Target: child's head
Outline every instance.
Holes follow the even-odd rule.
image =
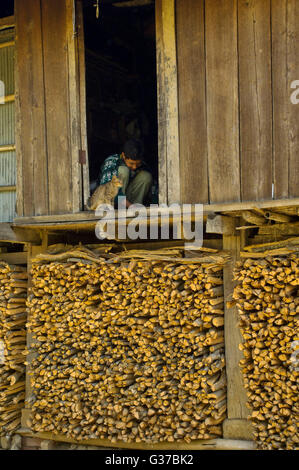
[[[122,157],[127,167],[134,171],[138,169],[141,166],[142,162],[142,145],[140,141],[133,139],[131,139],[126,142],[124,146],[124,152],[122,153]]]

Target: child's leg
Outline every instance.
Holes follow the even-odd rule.
[[[130,171],[128,167],[124,165],[120,165],[118,169],[118,177],[122,182],[123,183],[122,190],[123,194],[126,195],[126,193],[129,183],[130,175]]]
[[[143,204],[146,197],[151,187],[153,180],[152,175],[148,171],[142,170],[135,177],[129,185],[126,192],[127,199],[132,203],[136,203]]]

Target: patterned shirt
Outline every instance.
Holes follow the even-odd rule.
[[[120,154],[115,154],[110,156],[106,159],[101,167],[100,174],[97,180],[97,185],[102,185],[112,180],[113,175],[118,175],[118,169],[120,165],[126,165]],[[149,171],[146,164],[142,161],[141,166],[136,171],[130,170],[130,180],[136,176],[137,172],[143,169]]]

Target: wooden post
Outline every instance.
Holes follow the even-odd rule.
[[[89,166],[88,152],[87,129],[86,104],[86,79],[85,75],[86,71],[85,59],[84,26],[83,10],[82,1],[76,0],[76,13],[77,35],[77,39],[78,43],[77,46],[78,76],[79,85],[80,115],[81,139],[81,149],[86,152],[86,162],[81,164],[83,192],[83,204],[82,211],[84,208],[90,195]]]
[[[160,189],[159,200],[160,203],[181,203],[180,178],[179,142],[178,107],[177,59],[176,42],[175,0],[156,0],[156,30],[157,52],[157,71],[158,93],[158,113],[159,135],[158,141],[159,149],[159,185]]]
[[[79,72],[78,68],[77,43],[77,37],[75,13],[75,4],[74,0],[66,0],[66,31],[67,37],[68,59],[69,105],[70,136],[71,162],[72,194],[72,208],[73,212],[77,212],[83,209],[82,204],[82,181],[81,168],[79,162],[79,151],[81,146],[80,139],[81,128],[79,94],[79,87],[78,76]]]
[[[224,269],[224,287],[225,309],[225,348],[226,362],[227,384],[227,418],[223,425],[224,438],[245,439],[252,439],[251,423],[247,419],[249,413],[246,405],[247,399],[243,383],[243,378],[239,364],[242,354],[239,349],[239,345],[242,341],[241,333],[238,324],[238,312],[236,307],[227,308],[226,302],[231,299],[234,287],[233,276],[233,271],[235,263],[239,257],[241,246],[244,242],[244,240],[235,228],[239,220],[235,218],[231,221],[229,217],[225,217],[223,223],[231,230],[228,235],[228,230],[224,230],[223,241],[223,249],[230,253],[231,259]]]

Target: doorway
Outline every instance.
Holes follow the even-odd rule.
[[[155,7],[154,0],[138,1],[134,0],[128,1],[113,0],[100,1],[98,11],[96,7],[97,2],[91,0],[83,3],[84,32],[85,36],[86,91],[87,133],[88,139],[89,173],[91,192],[96,188],[102,164],[107,157],[116,154],[120,154],[126,141],[132,138],[140,140],[144,149],[143,158],[149,167],[153,176],[154,182],[148,202],[158,202],[158,141],[157,96],[156,47],[155,18]]]

